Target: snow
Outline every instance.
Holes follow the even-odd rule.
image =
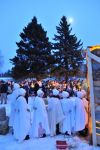
[[[21,142],[23,143],[18,143],[18,141],[16,141],[11,133],[6,134],[8,135],[0,135],[0,150],[56,150],[56,140],[66,140],[66,141],[70,147],[71,144],[74,147],[69,149],[71,150],[75,150],[73,149],[78,150],[100,150],[100,147],[94,147],[89,145],[87,141],[83,140],[76,136],[72,137],[66,137],[66,138],[62,135],[57,136],[53,137],[47,136],[49,137],[44,138],[40,138],[30,139],[26,141]],[[0,105],[0,107],[6,107],[6,111],[8,117],[10,113],[10,103],[6,104],[8,105]]]
[[[4,135],[0,135],[0,150],[56,150],[56,144],[55,146],[56,140],[66,140],[67,142],[68,143],[76,147],[74,148],[73,146],[72,150],[74,149],[81,150],[100,150],[100,147],[94,147],[90,146],[85,142],[87,141],[82,141],[77,137],[68,138],[64,138],[64,136],[62,135],[57,136],[53,137],[40,138],[27,140],[28,141],[23,141],[22,143],[18,143],[13,137],[9,132],[9,134],[2,136]]]

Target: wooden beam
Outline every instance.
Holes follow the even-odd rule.
[[[90,49],[87,49],[87,53],[88,57],[94,60],[99,63],[100,63],[100,57],[97,56],[93,54],[88,50]]]
[[[90,105],[91,109],[92,121],[92,133],[93,145],[96,146],[97,146],[96,132],[96,128],[95,117],[95,111],[94,98],[93,82],[92,69],[91,58],[89,57],[90,55],[89,56],[90,52],[89,54],[89,49],[87,49],[88,54],[87,57],[88,64],[87,62],[88,68],[88,76],[89,82],[90,86],[89,84],[90,88]]]

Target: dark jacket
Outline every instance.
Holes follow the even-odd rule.
[[[8,88],[7,84],[3,83],[2,85],[1,83],[0,92],[1,93],[7,93]]]

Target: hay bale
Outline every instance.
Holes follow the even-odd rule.
[[[6,119],[6,111],[5,107],[1,107],[0,110],[0,121],[5,121]]]
[[[8,122],[9,122],[9,118],[7,117],[6,116],[6,120],[2,121],[0,121],[0,134],[4,135],[8,133],[9,129]]]

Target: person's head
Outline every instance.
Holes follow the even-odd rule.
[[[59,92],[55,87],[53,90],[53,96],[59,96]]]
[[[19,96],[25,96],[26,92],[26,90],[22,88],[20,88],[19,91]]]
[[[81,99],[83,98],[83,93],[80,91],[77,92],[77,97]]]
[[[15,90],[20,88],[20,85],[18,83],[14,83],[13,88]]]
[[[37,92],[37,96],[39,97],[43,97],[44,93],[40,88]]]
[[[69,97],[69,93],[65,91],[62,92],[62,97],[64,98],[68,98]]]

